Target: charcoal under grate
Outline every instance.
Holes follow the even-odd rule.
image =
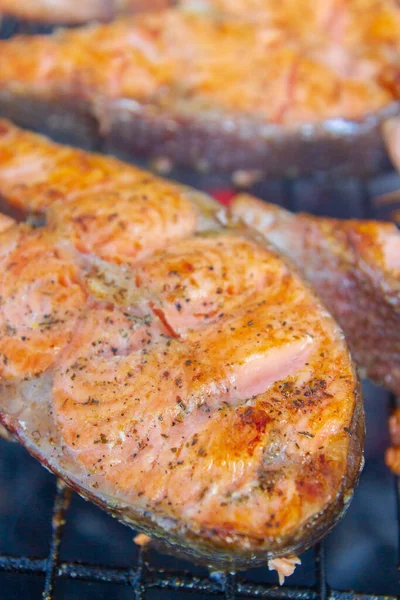
[[[264,598],[278,600],[400,600],[400,580],[396,567],[400,558],[382,542],[373,561],[369,560],[371,576],[367,578],[364,571],[357,583],[364,592],[340,591],[330,587],[327,575],[327,558],[338,544],[343,549],[344,563],[348,571],[354,571],[361,559],[356,550],[363,545],[360,533],[364,527],[364,522],[356,529],[350,525],[348,538],[342,534],[335,540],[336,531],[306,554],[307,567],[297,568],[307,570],[301,586],[291,584],[290,577],[282,587],[273,584],[267,570],[258,569],[256,578],[251,573],[241,574],[209,573],[201,569],[193,569],[186,563],[174,559],[170,569],[171,559],[154,556],[154,552],[135,547],[130,538],[125,551],[135,556],[128,566],[117,566],[105,557],[96,564],[79,560],[63,560],[63,553],[68,527],[77,511],[74,507],[74,495],[61,481],[57,482],[55,497],[41,498],[40,506],[47,510],[53,502],[52,514],[48,509],[50,521],[48,544],[50,548],[48,554],[38,558],[20,550],[28,546],[24,541],[32,524],[29,519],[18,517],[22,504],[32,500],[35,493],[27,494],[27,486],[32,486],[31,463],[26,463],[18,445],[1,443],[0,450],[0,497],[0,600],[62,600],[90,600],[130,598],[140,600],[158,598],[180,600],[219,597],[231,600],[238,598]],[[400,220],[400,177],[392,172],[371,181],[341,180],[318,178],[287,181],[270,181],[256,184],[251,191],[260,197],[295,211],[305,211],[337,217],[387,219]],[[387,413],[396,400],[381,389],[370,386],[367,407],[367,425],[370,404],[372,410],[370,420],[374,422],[376,409],[379,404],[382,435],[374,427],[367,441],[373,449],[366,463],[373,465],[368,487],[361,484],[352,506],[371,505],[377,523],[396,532],[394,544],[400,549],[400,479],[393,478],[392,485],[382,459],[383,451],[388,442],[386,424]],[[183,181],[223,199],[230,196],[231,191],[224,177],[214,176],[206,177],[184,173],[177,175]],[[52,28],[27,25],[5,18],[0,29],[0,38],[6,39],[17,33],[48,33]],[[11,507],[7,502],[8,487],[15,481],[17,486],[17,503]],[[374,468],[377,474],[384,473],[385,488],[383,504],[379,491],[381,480],[375,485]],[[378,585],[389,579],[389,595],[382,594]],[[59,589],[60,582],[74,583],[73,591]],[[46,535],[42,526],[30,536],[41,538]],[[350,521],[347,515],[338,529],[345,530]],[[21,587],[20,577],[30,577],[29,584]],[[112,545],[113,540],[105,534],[103,543]],[[364,496],[366,500],[363,505],[356,499]],[[370,592],[366,587],[370,581],[374,581]],[[351,523],[357,522],[357,514],[351,517]],[[29,513],[29,505],[23,511]],[[123,587],[125,595],[119,593]],[[377,577],[372,576],[375,568]]]

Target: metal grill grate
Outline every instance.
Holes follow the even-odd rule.
[[[31,573],[45,575],[45,581],[42,600],[53,600],[54,583],[56,578],[66,578],[94,582],[122,584],[131,588],[134,600],[144,600],[147,591],[153,588],[178,591],[182,590],[223,597],[227,600],[238,598],[262,598],[280,600],[398,600],[399,596],[386,596],[359,594],[352,592],[331,590],[328,585],[326,576],[324,543],[318,544],[315,553],[316,583],[315,587],[303,588],[286,586],[280,587],[252,583],[232,574],[228,574],[219,578],[206,577],[201,578],[184,571],[176,571],[152,568],[148,562],[145,550],[141,548],[136,566],[128,569],[85,564],[74,562],[63,562],[59,560],[59,549],[71,492],[62,482],[58,482],[54,504],[52,526],[52,536],[49,555],[44,559],[36,559],[25,557],[0,556],[0,570],[16,573]]]
[[[54,501],[52,517],[52,531],[49,554],[46,558],[0,554],[0,573],[33,574],[44,578],[42,600],[54,600],[59,597],[55,591],[55,585],[61,580],[70,580],[103,584],[118,584],[130,590],[132,599],[145,600],[152,591],[169,591],[178,600],[183,592],[194,592],[200,598],[219,597],[231,600],[238,598],[265,598],[277,600],[400,600],[400,596],[389,596],[333,590],[328,584],[324,541],[315,548],[313,558],[316,585],[301,587],[291,586],[290,581],[282,587],[265,583],[259,583],[235,574],[207,574],[201,577],[186,570],[169,569],[152,566],[151,553],[140,547],[135,563],[128,567],[118,567],[72,561],[65,561],[60,558],[60,551],[72,493],[62,482],[58,482]],[[400,188],[400,178],[392,173],[370,182],[350,180],[336,182],[323,179],[266,182],[255,185],[252,192],[261,197],[296,211],[305,210],[314,213],[342,217],[400,219],[400,196],[393,197],[392,191]],[[217,177],[202,177],[181,173],[178,177],[186,183],[207,191],[215,191],[229,197],[226,179]],[[13,20],[5,19],[0,30],[0,38],[5,39],[19,32],[30,33],[46,33],[52,29],[47,27],[24,26]],[[395,483],[398,536],[400,552],[400,478]],[[2,600],[10,600],[2,585],[0,577],[0,596]],[[106,591],[99,598],[114,598]]]

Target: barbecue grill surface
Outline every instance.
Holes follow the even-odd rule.
[[[302,564],[281,588],[277,587],[277,576],[266,569],[254,569],[236,576],[213,573],[177,559],[140,549],[133,544],[133,532],[68,490],[45,470],[18,445],[0,441],[0,600],[7,600],[179,600],[206,600],[217,597],[233,600],[237,598],[264,598],[287,600],[400,600],[399,542],[400,538],[400,480],[393,477],[384,464],[384,451],[388,445],[387,418],[394,400],[382,389],[366,382],[364,389],[367,422],[366,463],[360,484],[347,515],[322,544],[302,555]],[[315,179],[269,181],[257,184],[250,191],[258,196],[292,210],[343,218],[367,218],[390,219],[400,207],[400,200],[385,201],[381,196],[400,188],[400,177],[393,173],[371,181]],[[225,177],[203,176],[178,171],[173,174],[183,182],[223,198],[228,196],[230,183]],[[52,29],[5,19],[0,30],[0,39],[19,33],[47,33]]]

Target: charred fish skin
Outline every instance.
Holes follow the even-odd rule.
[[[42,212],[48,224],[38,230],[26,224],[13,224],[0,235],[1,284],[3,292],[0,316],[3,340],[11,341],[4,350],[0,397],[0,419],[31,453],[77,491],[128,524],[203,563],[225,569],[250,567],[309,547],[324,535],[346,510],[361,470],[364,433],[363,409],[358,380],[342,332],[292,266],[260,236],[226,218],[224,228],[215,220],[216,205],[206,197],[117,162],[53,144],[40,137],[10,127],[0,177],[3,196],[26,212]],[[154,214],[137,250],[112,225],[120,221],[122,229],[138,223],[138,209]],[[59,167],[66,154],[70,163],[80,165],[73,176]],[[29,161],[19,162],[12,149],[23,142]],[[28,190],[15,187],[26,169]],[[72,210],[78,194],[85,212]],[[34,278],[32,255],[40,267]],[[118,208],[116,216],[109,210],[108,201]],[[107,181],[114,181],[113,195],[106,186]],[[127,201],[126,182],[133,188]],[[160,237],[159,223],[168,235]],[[57,215],[57,202],[64,207]]]
[[[218,10],[195,11],[179,7],[115,22],[42,37],[20,37],[1,43],[0,76],[0,113],[20,124],[62,137],[63,141],[84,143],[90,149],[101,142],[105,148],[123,155],[135,155],[150,159],[166,159],[173,165],[231,173],[243,170],[257,171],[261,176],[296,175],[319,171],[360,174],[388,168],[390,164],[381,130],[383,122],[399,113],[396,67],[391,60],[400,29],[400,11],[396,6],[383,13],[390,24],[383,36],[373,24],[382,17],[382,6],[371,6],[369,0],[353,0],[348,6],[319,0],[316,11],[310,0],[303,0],[300,8],[289,1],[274,9],[271,2],[263,19],[237,19],[222,2]],[[229,78],[229,85],[219,85],[221,71]],[[315,21],[310,28],[309,15]]]

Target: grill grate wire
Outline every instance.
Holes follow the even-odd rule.
[[[133,600],[145,600],[148,591],[155,589],[177,592],[186,591],[233,600],[241,598],[256,598],[276,600],[400,600],[400,595],[396,596],[362,594],[351,591],[339,591],[330,588],[327,578],[324,540],[317,545],[314,552],[316,582],[314,586],[304,587],[285,585],[281,587],[264,583],[255,583],[233,573],[220,576],[213,574],[201,577],[184,570],[175,570],[151,567],[149,552],[143,547],[139,548],[136,564],[130,568],[117,567],[60,560],[60,549],[72,492],[62,481],[58,480],[53,506],[50,548],[47,558],[37,558],[26,556],[17,557],[0,553],[0,572],[19,574],[34,574],[44,576],[42,600],[55,600],[54,590],[56,581],[62,579],[108,584],[119,584],[131,588]],[[299,182],[287,180],[254,187],[254,193],[294,211],[306,210],[319,213],[322,205],[323,214],[362,218],[395,218],[396,213],[391,212],[391,205],[400,203],[400,193],[391,200],[393,189],[384,190],[382,194],[374,194],[374,188],[366,181],[350,181],[350,190],[356,190],[351,205],[341,201],[341,206],[335,204],[341,190],[331,181],[318,178]],[[0,39],[7,39],[18,33],[50,33],[53,28],[47,25],[22,23],[14,19],[4,18],[0,27]],[[394,479],[398,534],[398,565],[400,569],[400,476]],[[188,183],[208,191],[216,186],[215,181],[208,184],[189,175]],[[318,200],[320,194],[325,196],[333,184],[335,188],[334,198],[326,205]],[[396,405],[396,399],[391,397],[392,408]],[[317,189],[316,200],[312,197]],[[397,182],[400,189],[400,177]],[[383,189],[387,185],[383,180]]]

